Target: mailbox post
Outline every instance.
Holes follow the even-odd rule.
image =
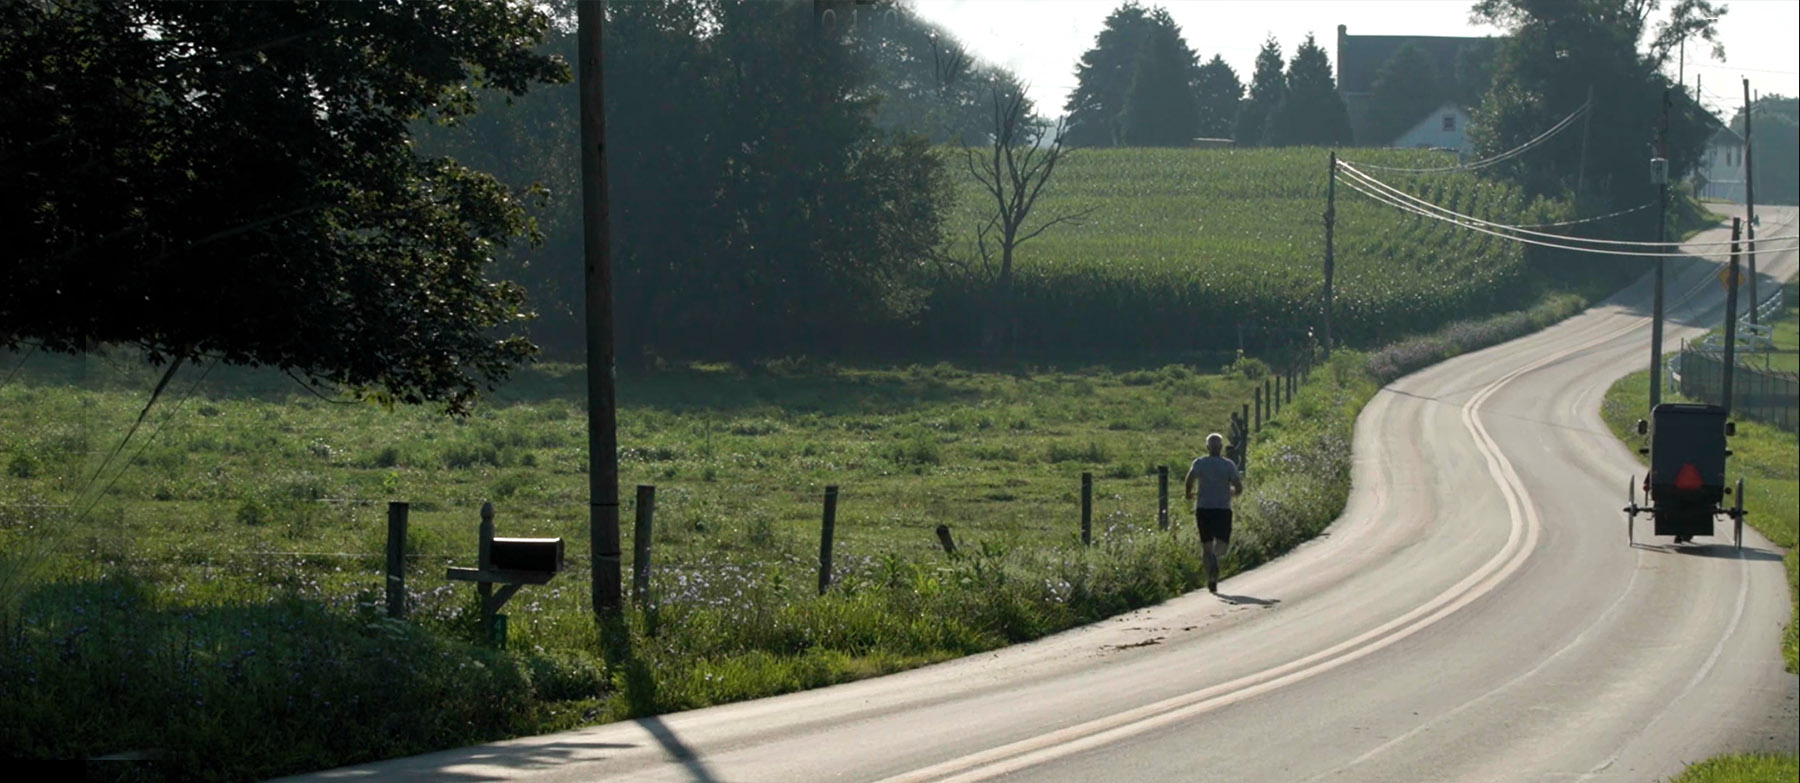
[[[474,569],[452,567],[446,570],[446,579],[475,582],[480,596],[482,631],[493,644],[503,647],[505,643],[505,622],[499,611],[524,584],[547,584],[563,567],[563,542],[561,538],[497,538],[494,534],[494,509],[489,501],[481,509],[478,550],[478,567]]]

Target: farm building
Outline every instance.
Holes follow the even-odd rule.
[[[1372,116],[1375,82],[1383,66],[1405,45],[1414,44],[1425,52],[1434,64],[1440,87],[1438,98],[1459,105],[1455,132],[1460,136],[1467,123],[1467,114],[1457,96],[1466,93],[1478,94],[1485,90],[1485,74],[1497,50],[1497,39],[1486,37],[1379,35],[1349,35],[1346,25],[1339,24],[1337,32],[1337,86],[1345,102],[1355,141],[1364,146],[1418,146],[1395,139],[1371,138],[1376,127],[1401,125],[1412,118],[1377,118]],[[1436,124],[1430,134],[1442,134],[1443,114],[1435,111],[1430,117]],[[1429,145],[1461,148],[1461,141],[1455,144],[1435,144]],[[1413,127],[1407,135],[1420,129]]]
[[[1697,167],[1696,178],[1700,197],[1713,198],[1742,203],[1745,199],[1744,162],[1744,142],[1742,137],[1729,127],[1721,125],[1709,140]]]

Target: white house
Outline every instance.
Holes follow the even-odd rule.
[[[1700,160],[1696,174],[1701,197],[1720,199],[1743,204],[1745,198],[1744,167],[1744,143],[1742,137],[1727,126],[1721,126],[1709,140]]]
[[[1390,146],[1397,148],[1439,148],[1463,152],[1466,147],[1466,131],[1471,117],[1462,106],[1447,101],[1422,118],[1408,130],[1394,139]]]

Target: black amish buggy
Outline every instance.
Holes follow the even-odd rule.
[[[1642,484],[1648,505],[1640,506],[1637,501],[1638,484],[1634,475],[1628,482],[1628,541],[1635,544],[1634,521],[1640,511],[1652,514],[1655,536],[1674,536],[1676,543],[1686,543],[1696,536],[1712,536],[1715,516],[1723,515],[1734,521],[1734,545],[1741,550],[1743,519],[1743,481],[1740,477],[1734,489],[1726,487],[1725,462],[1731,454],[1725,440],[1735,434],[1734,422],[1727,421],[1727,412],[1722,406],[1694,403],[1661,403],[1652,410],[1652,422],[1637,421],[1639,435],[1650,433],[1650,447],[1639,451],[1650,456],[1650,470]],[[1734,495],[1732,507],[1723,506],[1726,495]]]

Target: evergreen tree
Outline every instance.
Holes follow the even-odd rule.
[[[1130,91],[1127,94],[1121,122],[1121,143],[1131,146],[1158,146],[1173,147],[1188,146],[1196,135],[1198,122],[1198,106],[1188,78],[1193,61],[1184,55],[1185,46],[1174,28],[1158,26],[1138,59]]]
[[[1194,88],[1198,112],[1198,136],[1210,138],[1230,138],[1233,134],[1244,88],[1235,72],[1220,56],[1216,55],[1199,69]]]
[[[1369,137],[1359,140],[1366,146],[1388,146],[1449,97],[1439,77],[1435,61],[1423,48],[1412,42],[1406,42],[1380,68],[1373,83],[1366,126]]]
[[[1286,76],[1286,91],[1282,99],[1271,112],[1264,135],[1265,143],[1276,146],[1331,146],[1349,144],[1352,136],[1345,105],[1336,88],[1328,56],[1309,33],[1290,62]]]
[[[1110,146],[1117,142],[1118,121],[1134,74],[1137,57],[1150,28],[1149,12],[1135,2],[1127,2],[1109,14],[1102,30],[1096,37],[1094,46],[1084,53],[1076,68],[1077,84],[1065,106],[1069,128],[1065,142],[1071,146],[1084,147]]]
[[[1158,36],[1172,37],[1178,56],[1159,59],[1167,68],[1178,71],[1184,85],[1190,85],[1198,70],[1198,57],[1181,36],[1179,27],[1164,8],[1145,9],[1134,1],[1124,4],[1110,14],[1093,47],[1084,54],[1077,66],[1077,84],[1065,107],[1069,129],[1065,142],[1071,146],[1110,146],[1122,143],[1122,124],[1128,95],[1132,88],[1142,56]]]
[[[1280,44],[1271,36],[1265,43],[1257,56],[1249,90],[1249,97],[1243,104],[1238,115],[1233,136],[1239,146],[1256,146],[1264,143],[1264,129],[1275,106],[1279,105],[1285,96],[1287,88],[1283,72],[1283,60]]]

